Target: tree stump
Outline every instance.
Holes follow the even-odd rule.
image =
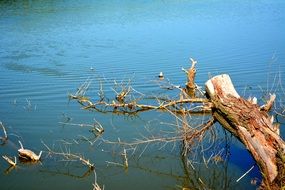
[[[283,140],[275,130],[275,127],[271,118],[267,112],[262,110],[258,105],[250,101],[244,99],[239,96],[234,87],[229,76],[225,74],[214,77],[206,82],[206,92],[213,104],[212,112],[215,119],[226,129],[236,136],[245,146],[253,156],[257,163],[263,175],[263,180],[260,189],[280,189],[285,186],[285,145]]]

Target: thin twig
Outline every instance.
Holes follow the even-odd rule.
[[[128,168],[128,161],[126,149],[124,148],[122,155],[124,160],[124,164],[125,168]]]
[[[117,166],[126,167],[124,165],[116,162],[104,161],[108,164],[117,165]]]
[[[102,190],[98,183],[97,182],[97,177],[95,169],[93,172],[94,173],[94,177],[93,190]],[[104,186],[103,185],[103,190],[104,190]]]
[[[249,170],[244,173],[241,177],[236,180],[236,182],[238,182],[250,172],[254,167],[254,164]]]

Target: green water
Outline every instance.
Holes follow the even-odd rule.
[[[181,143],[151,143],[127,148],[129,166],[127,170],[113,163],[123,164],[121,154],[124,147],[117,144],[107,144],[105,140],[130,142],[147,137],[170,135],[175,129],[177,122],[174,116],[168,113],[152,111],[139,114],[135,116],[119,115],[82,110],[77,102],[68,100],[68,93],[74,93],[81,84],[88,79],[93,79],[87,94],[95,101],[102,80],[106,96],[114,98],[114,81],[127,81],[131,78],[133,88],[144,94],[155,95],[162,93],[156,81],[158,73],[162,71],[170,82],[176,85],[185,85],[185,75],[180,69],[189,67],[189,57],[198,59],[196,83],[203,87],[208,77],[226,72],[230,75],[239,93],[246,96],[256,96],[260,101],[266,91],[274,92],[278,94],[277,107],[284,102],[284,91],[279,87],[284,84],[285,60],[285,2],[265,0],[253,1],[244,0],[238,1],[211,0],[199,1],[31,1],[0,1],[0,120],[6,126],[9,137],[8,142],[0,147],[0,155],[17,156],[18,140],[37,153],[43,149],[42,162],[37,164],[21,163],[15,168],[8,172],[8,164],[1,158],[0,163],[0,177],[1,189],[93,189],[94,173],[77,161],[67,161],[62,157],[48,154],[43,142],[56,151],[80,154],[94,163],[99,185],[108,189],[182,189],[182,187],[194,189],[257,189],[256,185],[251,184],[252,179],[260,180],[260,174],[256,166],[247,176],[237,183],[237,179],[255,164],[251,157],[245,149],[236,139],[225,133],[219,125],[215,126],[218,136],[215,145],[203,154],[199,148],[193,150],[188,157],[193,160],[194,169],[180,157]],[[106,129],[102,137],[96,138],[89,128],[69,124],[93,124],[95,118]],[[210,158],[211,154],[219,152],[225,160],[227,154],[229,159],[215,164],[212,160],[207,167],[203,163],[203,158]],[[191,125],[205,121],[206,118],[193,116],[190,120]],[[169,95],[175,97],[175,92],[170,91]],[[205,148],[210,143],[204,140]],[[285,135],[281,124],[281,135]],[[69,125],[61,124],[68,120]]]

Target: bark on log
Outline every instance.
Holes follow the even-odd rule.
[[[285,168],[284,164],[285,150],[285,144],[281,137],[274,131],[274,126],[271,120],[271,118],[266,111],[262,111],[258,105],[251,102],[240,97],[233,85],[229,76],[225,74],[216,76],[206,82],[206,92],[213,104],[213,108],[212,112],[215,119],[221,123],[221,125],[237,137],[251,153],[259,166],[263,176],[262,184],[260,188],[265,189],[280,189],[285,183]]]

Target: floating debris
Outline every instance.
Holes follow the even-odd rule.
[[[39,155],[37,155],[32,151],[28,149],[24,149],[22,144],[19,140],[19,143],[21,147],[22,148],[18,149],[19,155],[19,157],[27,160],[34,161],[39,161],[42,153],[42,151],[40,151]]]
[[[164,77],[163,72],[160,72],[158,76],[158,78],[162,80],[163,78],[164,80]]]

